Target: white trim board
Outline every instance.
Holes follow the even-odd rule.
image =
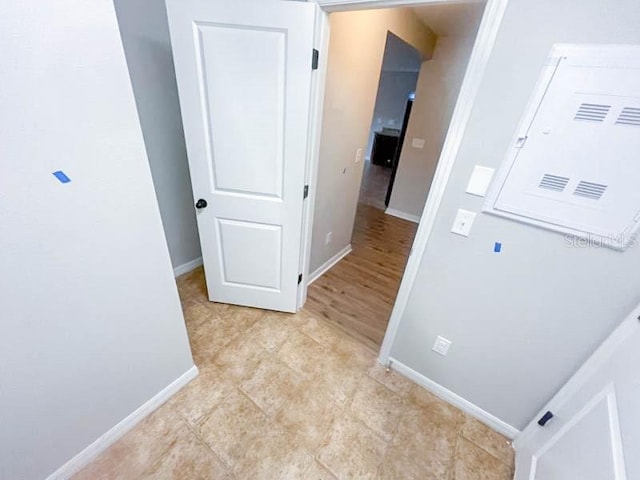
[[[426,389],[443,400],[475,418],[496,431],[511,439],[515,438],[521,433],[518,429],[499,419],[483,409],[414,370],[393,358],[389,358],[389,367]]]
[[[488,0],[486,6],[452,117],[423,212],[418,227],[412,248],[413,253],[409,257],[380,351],[379,357],[380,363],[387,364],[391,354],[391,350],[421,263],[438,214],[475,101],[487,65],[509,0]],[[379,6],[384,6],[385,1],[381,1]]]
[[[61,480],[70,478],[94,460],[109,447],[121,438],[132,429],[141,421],[162,405],[192,380],[198,376],[198,368],[194,365],[183,374],[142,405],[120,422],[114,426],[91,444],[67,462],[57,470],[47,477],[47,480]]]
[[[301,251],[300,271],[303,275],[303,280],[299,287],[297,304],[298,310],[306,303],[310,274],[310,261],[312,242],[312,234],[316,200],[317,181],[321,140],[325,86],[326,86],[327,59],[329,48],[329,38],[330,26],[328,14],[317,6],[316,13],[314,44],[320,53],[318,68],[312,77],[312,89],[309,116],[309,128],[308,151],[306,162],[306,183],[309,187],[309,195],[304,205],[303,216],[302,240],[303,244]]]
[[[389,215],[416,223],[420,223],[420,218],[419,216],[403,212],[402,211],[391,208],[386,208],[385,210],[385,214]]]
[[[315,281],[334,266],[341,260],[345,257],[352,252],[352,247],[350,244],[332,257],[312,273],[310,275],[307,284],[308,285],[312,284]]]
[[[203,264],[203,260],[201,256],[195,259],[178,266],[173,269],[174,277],[177,277],[184,274],[189,272],[197,268]]]
[[[461,0],[315,0],[325,11],[337,11],[354,10],[398,7],[413,6],[419,6],[435,4],[441,4],[462,3]],[[485,0],[466,0],[466,3],[479,3]]]

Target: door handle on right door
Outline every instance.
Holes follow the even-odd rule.
[[[195,205],[196,208],[198,209],[202,209],[207,207],[207,201],[203,199],[198,199],[198,200]]]

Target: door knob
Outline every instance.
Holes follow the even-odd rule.
[[[198,209],[202,209],[207,207],[207,201],[203,199],[200,199],[196,202],[195,207]]]

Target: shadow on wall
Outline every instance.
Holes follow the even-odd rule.
[[[166,13],[164,2],[152,0],[115,0],[116,11],[131,80],[164,229],[173,267],[175,268],[198,259],[201,255],[189,171]]]

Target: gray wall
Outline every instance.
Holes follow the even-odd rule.
[[[437,40],[432,59],[422,64],[416,90],[416,97],[412,110],[394,184],[393,192],[388,208],[405,214],[410,217],[420,217],[428,194],[462,82],[475,37],[475,32],[471,31],[468,36],[440,36]],[[423,150],[412,147],[413,137],[426,140]]]
[[[365,158],[370,159],[373,143],[374,133],[385,127],[401,129],[409,93],[415,91],[418,75],[422,62],[422,56],[419,51],[390,32],[387,35],[375,104],[369,139],[366,151]]]
[[[385,127],[401,129],[409,93],[414,92],[418,78],[418,72],[381,71],[380,77],[369,141],[366,153],[366,158],[370,157],[375,132],[380,131]]]
[[[635,247],[623,253],[605,249],[568,247],[562,235],[486,215],[479,214],[468,239],[454,235],[449,232],[457,208],[480,211],[482,199],[464,194],[464,190],[474,165],[498,166],[503,158],[543,63],[552,45],[557,42],[640,44],[640,3],[636,0],[585,0],[578,2],[571,0],[511,0],[472,113],[441,208],[392,351],[393,357],[517,428],[522,428],[640,299],[640,248]],[[443,335],[453,341],[449,356],[443,358],[430,351],[436,335]],[[492,253],[495,241],[503,242],[503,253]]]
[[[164,0],[114,0],[116,10],[146,147],[154,185],[173,267],[178,267],[201,256],[183,131]]]
[[[0,306],[0,479],[32,480],[45,478],[192,367],[193,363],[136,111],[112,1],[70,2],[66,0],[36,0],[29,2],[4,2],[0,19],[0,55],[6,68],[0,68],[0,171]],[[51,173],[62,169],[72,182],[61,184]]]

